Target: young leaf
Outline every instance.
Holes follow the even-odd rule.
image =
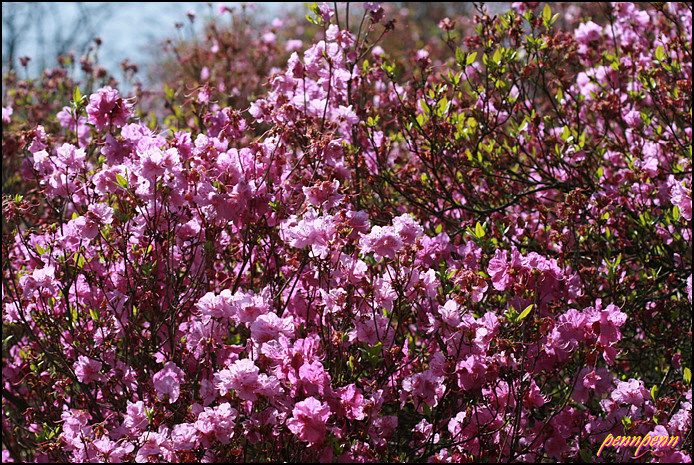
[[[521,321],[527,317],[532,310],[534,306],[534,304],[532,304],[530,305],[524,309],[518,317],[518,321]]]
[[[662,61],[665,59],[666,55],[665,51],[662,45],[660,45],[656,48],[655,55],[655,56],[658,61]]]
[[[552,15],[551,8],[549,4],[550,3],[546,3],[543,10],[542,15],[544,23],[548,26],[549,25],[552,18]]]
[[[75,86],[74,90],[73,88],[73,101],[76,103],[80,103],[80,102],[82,99],[82,95],[80,90],[78,86]]]
[[[120,174],[116,174],[116,179],[119,185],[122,187],[127,189],[128,187],[128,181],[121,175]]]

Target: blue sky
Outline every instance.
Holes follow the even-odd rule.
[[[175,25],[179,21],[187,25],[183,33],[190,34],[190,26],[186,13],[191,9],[200,17],[216,13],[218,2],[92,2],[90,6],[103,5],[111,10],[99,20],[99,36],[103,39],[98,61],[118,77],[120,74],[119,65],[126,58],[140,65],[144,65],[149,56],[145,49],[155,44],[163,38],[174,37],[181,32],[176,30]],[[55,2],[50,5],[50,14],[44,14],[43,18],[38,17],[27,28],[16,56],[28,56],[32,58],[32,72],[41,72],[37,68],[40,55],[50,49],[50,40],[54,36],[56,27],[68,29],[74,22],[78,13],[74,2]],[[302,2],[254,2],[271,18],[280,15],[282,8],[289,6],[301,6]],[[12,2],[3,2],[3,17],[12,11]],[[223,2],[230,7],[238,6],[241,2]],[[38,33],[39,21],[43,26]],[[50,60],[46,65],[53,66]],[[5,34],[5,28],[3,28],[3,41]]]

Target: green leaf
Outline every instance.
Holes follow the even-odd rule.
[[[673,218],[675,221],[679,220],[680,216],[680,211],[678,206],[676,204],[674,207],[673,205],[672,214]]]
[[[584,449],[580,449],[582,450],[579,450],[579,454],[583,462],[590,463],[592,462],[592,453]]]
[[[502,49],[497,49],[494,54],[492,58],[492,61],[496,64],[500,64],[501,60],[503,56],[501,50]]]
[[[658,389],[656,385],[655,385],[651,388],[650,393],[653,401],[655,401],[656,400]]]
[[[128,187],[128,182],[122,175],[117,173],[116,175],[116,179],[119,185],[124,188],[127,189]]]
[[[477,221],[475,228],[475,236],[481,239],[482,238],[486,235],[486,232],[484,227],[478,222]]]
[[[457,63],[461,66],[465,66],[467,64],[466,62],[467,58],[461,48],[457,48],[455,53],[456,55],[456,59]]]
[[[46,251],[45,250],[42,246],[37,244],[36,249],[39,255],[44,255]]]
[[[534,304],[532,304],[530,305],[524,309],[518,317],[517,321],[521,321],[524,319],[529,315],[532,310],[534,306]]]
[[[73,90],[73,101],[76,103],[80,103],[82,99],[82,95],[80,90],[78,86],[74,86],[76,87]]]
[[[665,51],[662,45],[660,45],[656,48],[655,55],[655,56],[658,61],[662,61],[665,59],[666,55]]]
[[[471,52],[467,57],[466,61],[466,65],[468,66],[474,63],[476,59],[477,55],[477,52]]]
[[[564,126],[563,131],[562,129],[561,137],[564,141],[568,141],[569,137],[571,136],[571,132],[568,126]]]
[[[685,367],[683,371],[683,377],[685,384],[690,384],[691,382],[692,374],[690,369]]]
[[[552,12],[549,3],[546,3],[543,10],[542,15],[543,20],[547,26],[549,25],[552,18]]]

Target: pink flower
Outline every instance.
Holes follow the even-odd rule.
[[[424,231],[421,225],[409,214],[404,214],[395,218],[394,218],[392,222],[395,232],[402,240],[406,244],[413,244],[417,238],[423,235]]]
[[[414,400],[416,408],[420,409],[422,402],[432,408],[437,406],[445,391],[444,376],[436,376],[430,369],[425,371],[406,378],[402,382],[402,387],[404,391],[411,394]]]
[[[516,10],[519,13],[524,13],[529,10],[533,9],[539,5],[539,2],[513,2],[511,5],[512,9]]]
[[[330,388],[330,377],[323,366],[319,361],[314,361],[310,363],[305,363],[299,368],[298,375],[305,393],[311,395],[318,393],[324,396]]]
[[[511,284],[512,279],[508,272],[508,252],[505,250],[497,249],[494,256],[490,261],[488,267],[487,272],[491,277],[493,286],[496,290],[503,291]]]
[[[13,113],[13,109],[12,106],[8,105],[7,107],[2,107],[2,122],[6,123],[10,123],[11,122],[11,118],[10,118]],[[4,454],[5,450],[3,450]]]
[[[175,450],[190,450],[197,447],[200,437],[200,433],[193,423],[182,423],[174,426],[171,436],[173,448]]]
[[[184,379],[184,372],[173,362],[168,360],[163,369],[156,373],[153,377],[153,384],[160,398],[162,398],[167,395],[169,396],[169,403],[175,402],[178,398],[180,394],[180,386]]]
[[[692,217],[692,207],[691,190],[684,187],[681,182],[676,181],[672,175],[668,181],[670,188],[670,197],[672,204],[677,206],[679,208],[680,214],[685,220],[691,221]]]
[[[322,443],[324,439],[326,430],[326,423],[331,413],[328,405],[321,402],[313,397],[308,398],[295,404],[293,411],[293,416],[287,421],[287,425],[291,432],[298,436],[301,441],[308,442],[310,445]]]
[[[636,110],[630,110],[623,115],[623,119],[628,126],[632,128],[637,128],[641,126],[642,118],[640,112]]]
[[[593,331],[597,333],[599,343],[604,347],[608,347],[621,340],[621,333],[619,329],[626,321],[627,315],[621,311],[618,307],[612,304],[608,305],[605,309],[600,310],[600,304],[597,304],[598,309],[596,310],[591,307],[585,310],[588,316],[587,327],[592,327]]]
[[[171,442],[168,437],[169,433],[169,429],[162,425],[158,432],[148,431],[140,438],[142,444],[136,455],[136,462],[141,463],[150,462],[150,456],[159,459],[158,461],[170,461],[173,456],[171,449]]]
[[[366,254],[373,251],[375,258],[380,261],[384,256],[395,260],[397,252],[403,247],[403,241],[396,233],[393,227],[388,227],[374,226],[369,234],[362,236],[360,243],[362,253]]]
[[[583,23],[578,26],[574,33],[576,39],[579,43],[584,44],[600,39],[602,32],[603,28],[592,21],[588,21],[587,23]]]
[[[258,316],[255,321],[252,322],[250,327],[253,340],[258,343],[263,343],[277,338],[280,333],[281,333],[288,337],[294,335],[295,327],[291,316],[283,318],[278,317],[273,311],[266,314]]]
[[[351,420],[360,420],[364,419],[366,415],[364,411],[364,407],[366,403],[362,394],[353,382],[352,384],[336,390],[336,392],[340,398],[340,402],[345,411],[345,416]]]
[[[147,428],[149,421],[147,418],[144,402],[140,401],[134,403],[128,402],[123,422],[123,426],[133,434],[137,434]]]
[[[124,126],[132,115],[131,108],[132,104],[120,97],[118,90],[112,89],[109,85],[100,89],[94,94],[90,95],[90,102],[87,106],[88,122],[93,124],[98,131],[110,125],[118,127]]]
[[[238,397],[245,400],[254,401],[258,399],[256,392],[258,385],[259,369],[252,360],[246,358],[235,361],[232,365],[225,369],[221,370],[214,375],[215,385],[219,391],[222,397],[232,390],[236,391]]]
[[[485,380],[485,375],[487,371],[487,365],[485,362],[484,357],[472,354],[474,355],[468,355],[465,359],[458,362],[456,366],[456,373],[458,376],[458,383],[461,388],[465,390],[470,390],[480,388]]]
[[[80,355],[73,366],[74,372],[79,382],[88,383],[92,381],[105,381],[105,376],[99,373],[102,368],[102,363],[96,360],[91,359],[85,356]]]
[[[650,398],[650,394],[644,385],[643,381],[634,379],[633,378],[628,381],[615,380],[617,387],[610,395],[611,399],[618,403],[640,407],[646,399]]]
[[[223,444],[229,444],[233,436],[236,425],[236,420],[238,416],[238,411],[227,402],[225,402],[215,408],[209,407],[205,408],[199,415],[194,425],[202,433],[206,435],[214,434],[214,437]]]

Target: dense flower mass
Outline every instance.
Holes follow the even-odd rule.
[[[5,78],[3,102],[2,462],[308,462],[629,461],[634,450],[601,446],[608,436],[678,436],[676,447],[650,448],[642,460],[691,462],[692,398],[691,7],[684,3],[554,5],[515,1],[507,12],[492,14],[479,5],[474,15],[436,18],[441,34],[425,41],[418,30],[402,27],[406,12],[380,2],[366,2],[361,9],[341,3],[310,6],[309,25],[286,18],[252,30],[246,5],[239,12],[220,3],[204,35],[189,43],[170,43],[174,58],[162,65],[168,84],[122,96],[114,80],[73,82],[62,67],[43,81],[20,82],[11,71]]]

